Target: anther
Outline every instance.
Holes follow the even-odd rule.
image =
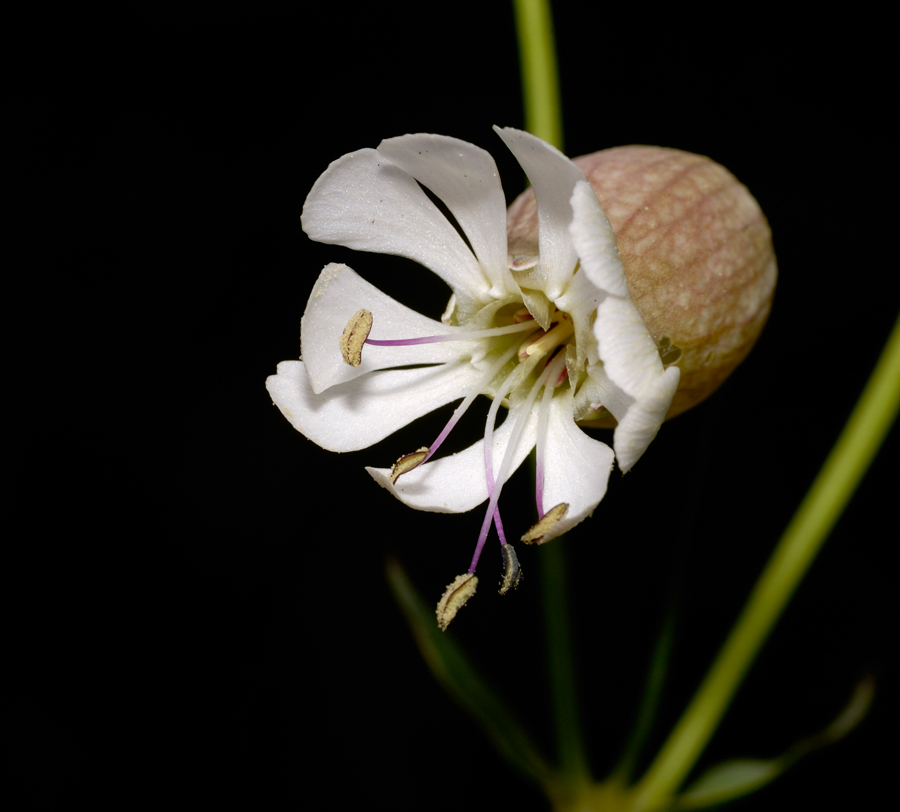
[[[510,543],[501,546],[501,551],[503,567],[503,573],[500,584],[499,594],[504,595],[511,589],[517,587],[522,579],[522,572],[515,551]]]
[[[397,479],[403,474],[408,472],[414,469],[424,462],[430,451],[429,447],[421,447],[417,451],[401,456],[394,464],[391,469],[390,478],[392,484],[396,484]]]
[[[544,543],[544,538],[558,522],[562,520],[566,515],[569,507],[568,503],[560,503],[546,512],[543,517],[528,530],[521,538],[522,542],[530,544],[540,544]]]
[[[457,613],[476,592],[478,579],[473,573],[466,573],[456,577],[452,583],[448,586],[438,604],[436,612],[438,624],[442,631],[446,629]]]
[[[360,366],[362,349],[367,339],[373,323],[372,313],[364,309],[360,309],[350,320],[342,333],[339,343],[341,353],[345,363],[355,367]]]
[[[562,319],[548,331],[537,337],[534,341],[523,346],[519,353],[519,357],[523,360],[527,357],[539,353],[543,355],[562,343],[574,333],[574,326],[571,319],[562,313]]]

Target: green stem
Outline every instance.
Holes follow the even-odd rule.
[[[548,652],[548,664],[557,747],[561,773],[565,781],[574,785],[589,783],[591,779],[581,725],[581,715],[578,707],[566,571],[566,553],[565,536],[555,539],[542,550],[540,567]]]
[[[664,806],[677,790],[695,763],[721,719],[749,667],[828,534],[858,485],[896,416],[900,402],[900,321],[899,317],[877,366],[838,441],[783,536],[758,582],[738,622],[692,701],[640,783],[635,788],[635,810],[653,810]]]
[[[643,695],[636,720],[620,761],[608,780],[615,782],[624,787],[630,783],[643,748],[651,732],[662,693],[673,643],[676,611],[674,599],[672,605],[666,615],[654,649],[651,663],[648,670]]]
[[[562,538],[558,538],[542,551],[541,570],[553,711],[561,773],[564,781],[573,785],[585,785],[590,778],[575,690],[575,672],[566,580],[565,546]],[[525,129],[561,149],[562,145],[562,129],[558,79],[551,12],[548,0],[514,0],[525,108]]]
[[[514,0],[514,6],[519,47],[525,114],[525,129],[562,150],[562,123],[557,65],[552,19],[549,0]]]

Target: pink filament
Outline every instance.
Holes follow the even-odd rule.
[[[365,343],[376,346],[409,346],[433,343],[474,340],[502,336],[520,332],[533,331],[537,329],[537,325],[532,320],[521,323],[478,331],[469,331],[461,330],[455,333],[443,335],[428,336],[404,339],[377,339],[367,338]]]
[[[483,549],[491,522],[496,512],[500,493],[504,482],[508,475],[519,439],[527,422],[528,416],[542,387],[557,376],[564,361],[557,356],[531,388],[516,422],[506,448],[495,488],[489,489],[490,499],[471,564],[468,572],[474,572]],[[490,411],[486,427],[485,438],[486,470],[487,468],[487,455],[491,453],[489,442],[499,402],[503,396],[514,388],[513,378],[522,371],[522,367],[517,367],[506,380],[496,395]]]
[[[420,464],[424,464],[430,459],[452,430],[478,395],[485,390],[489,383],[517,351],[518,346],[514,344],[494,362],[471,389],[469,393],[463,401],[455,410],[449,421],[429,448],[428,454]]]

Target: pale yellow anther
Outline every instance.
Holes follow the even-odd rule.
[[[429,452],[429,447],[421,447],[417,451],[401,456],[394,464],[391,469],[390,478],[392,484],[396,484],[397,479],[403,474],[408,472],[419,466],[425,459]]]
[[[458,612],[475,593],[477,588],[478,578],[472,573],[467,573],[456,577],[452,583],[448,586],[438,604],[436,612],[438,624],[441,630],[445,630]]]
[[[520,538],[522,542],[530,544],[540,544],[544,543],[544,538],[556,524],[566,516],[569,507],[568,503],[560,503],[552,508]]]
[[[345,363],[355,367],[360,365],[363,346],[370,332],[373,322],[372,313],[364,309],[360,309],[349,321],[342,334],[339,344],[341,353]]]
[[[574,326],[572,321],[569,317],[565,316],[551,329],[523,347],[519,353],[520,360],[535,354],[544,355],[565,342],[574,332]]]

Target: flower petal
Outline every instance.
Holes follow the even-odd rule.
[[[595,376],[608,391],[608,400],[604,400],[604,404],[616,418],[618,424],[614,436],[614,446],[618,463],[623,473],[630,469],[655,437],[668,410],[680,379],[680,370],[676,367],[664,368],[656,345],[632,302],[615,296],[610,296],[600,305],[594,329],[598,340],[603,375]]]
[[[491,283],[474,256],[456,230],[425,194],[414,178],[376,150],[365,149],[346,155],[332,163],[314,185],[305,202],[301,220],[304,231],[313,239],[324,243],[339,244],[355,249],[404,256],[421,263],[444,279],[456,294],[458,305],[463,313],[468,313],[490,300]]]
[[[544,479],[543,500],[545,508],[564,502],[570,506],[565,518],[558,522],[544,538],[542,543],[567,531],[589,516],[605,495],[614,460],[613,450],[603,443],[590,437],[575,424],[573,418],[574,403],[571,387],[564,393],[558,392],[551,400],[544,457]]]
[[[623,419],[629,407],[636,401],[612,382],[606,373],[602,363],[595,365],[589,365],[586,370],[587,375],[578,392],[576,399],[576,412],[579,405],[583,414],[589,414],[587,407],[589,402],[592,412],[603,406],[617,421]]]
[[[655,437],[671,404],[680,379],[680,369],[672,365],[647,386],[641,396],[628,409],[624,417],[619,421],[614,433],[614,450],[620,468],[624,474],[631,468],[644,452]]]
[[[414,134],[383,140],[377,150],[431,191],[446,205],[464,232],[485,274],[493,284],[492,296],[501,297],[518,290],[508,269],[506,238],[506,203],[495,162],[488,152],[465,141],[445,136],[430,134]]]
[[[370,346],[363,350],[361,363],[357,368],[344,363],[339,348],[339,339],[350,318],[361,308],[373,313],[374,321],[370,337],[374,339],[407,339],[426,336],[450,335],[461,330],[428,318],[406,307],[385,294],[362,278],[346,265],[331,263],[323,269],[311,293],[301,324],[301,343],[302,357],[314,392],[318,394],[335,385],[343,383],[375,370],[407,365],[443,363],[464,359],[479,360],[485,346],[479,341],[459,341],[399,346]]]
[[[643,320],[632,302],[628,299],[610,296],[598,308],[594,330],[599,346],[599,352],[606,373],[613,383],[633,398],[639,398],[649,383],[662,374],[663,368],[658,349]]]
[[[569,233],[569,227],[573,214],[570,201],[575,183],[586,180],[583,172],[557,149],[529,133],[509,128],[494,127],[523,168],[534,189],[538,211],[540,260],[534,267],[515,276],[521,287],[540,289],[552,302],[561,294],[576,265],[577,255]]]
[[[396,485],[390,483],[390,469],[366,468],[375,480],[408,506],[421,510],[448,513],[465,512],[486,501],[488,497],[484,466],[484,440],[479,441],[461,452],[433,460],[400,477]],[[495,476],[500,470],[510,437],[521,410],[514,401],[504,423],[494,431],[492,439],[492,466]],[[537,414],[534,410],[526,417],[527,421],[517,444],[507,478],[518,468],[535,445],[537,422]]]
[[[608,219],[589,183],[585,181],[578,181],[571,198],[573,219],[569,227],[570,234],[581,263],[581,269],[597,287],[608,293],[625,298],[629,296],[623,265],[619,255],[616,238]]]
[[[564,293],[555,300],[555,306],[571,316],[575,332],[575,346],[577,353],[577,367],[582,368],[586,359],[589,364],[597,364],[599,357],[599,348],[594,332],[594,313],[606,296],[605,292],[596,286],[581,268],[571,276]]]
[[[458,398],[479,379],[480,373],[468,363],[448,364],[432,367],[374,372],[318,394],[313,391],[305,366],[302,361],[285,361],[278,365],[277,374],[267,379],[267,388],[274,402],[296,429],[325,449],[338,452],[352,451],[367,447],[391,434],[414,420]]]

